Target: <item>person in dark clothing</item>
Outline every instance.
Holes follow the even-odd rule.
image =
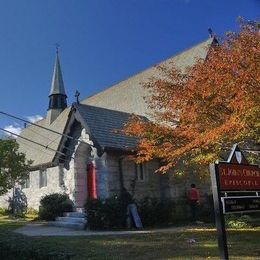
[[[197,220],[198,210],[198,206],[200,202],[200,195],[198,189],[197,189],[195,184],[191,184],[190,188],[187,193],[188,201],[189,201],[191,217],[191,221],[196,222]]]
[[[126,189],[124,186],[122,189],[121,195],[123,206],[124,211],[126,215],[126,226],[127,228],[131,228],[132,226],[132,221],[130,211],[130,207],[128,206],[134,203],[133,199],[131,195]]]
[[[127,205],[133,203],[133,199],[131,195],[126,189],[124,186],[122,189],[122,199],[124,203],[125,204]]]

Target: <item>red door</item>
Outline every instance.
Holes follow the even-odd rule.
[[[88,196],[90,198],[95,199],[97,198],[96,187],[96,169],[94,164],[93,163],[89,163],[88,165],[87,163],[87,180]]]

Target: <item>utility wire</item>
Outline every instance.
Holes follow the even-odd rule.
[[[58,144],[59,146],[60,142],[56,141],[56,139],[52,140],[52,139],[46,136],[41,134],[38,132],[33,130],[33,129],[28,128],[26,129],[40,136],[49,140],[50,141],[47,146],[48,146],[53,143]],[[61,148],[64,149],[65,149],[70,152],[74,153],[74,152],[83,157],[87,156],[86,155],[85,153],[77,151],[77,153],[75,150],[65,146]]]
[[[60,142],[56,141],[57,138],[53,140],[50,138],[37,132],[38,131],[35,131],[29,128],[26,129],[46,139],[50,141],[47,146],[48,146],[53,143],[58,144],[59,146]],[[63,148],[71,152],[74,152],[74,150],[64,146]]]
[[[66,156],[67,155],[59,151],[49,147],[50,143],[47,145],[42,144],[33,140],[29,138],[24,137],[18,134],[16,134],[8,130],[1,128],[0,129],[1,130],[10,134],[18,137],[27,141],[38,145],[53,152],[60,154],[64,156]],[[63,149],[67,149],[69,151],[74,153],[75,152],[74,150],[69,148],[65,146],[64,145]],[[24,142],[20,142],[27,146],[42,152],[44,152],[40,150],[30,146]],[[81,152],[78,152],[76,153],[84,157],[87,155]],[[49,138],[42,135],[39,136],[41,136],[50,140]],[[66,159],[62,159],[64,161],[68,161],[68,162],[70,161]],[[32,130],[31,131],[37,134],[40,134]],[[60,144],[56,141],[53,141],[57,144]],[[75,158],[73,156],[69,156],[73,159]]]
[[[53,156],[53,154],[49,153],[48,153],[45,151],[43,151],[35,147],[31,146],[27,143],[21,140],[19,140],[19,142],[28,147],[31,149],[33,149],[39,152],[49,154],[47,155]],[[62,161],[70,162],[70,160],[66,159],[62,159]],[[72,159],[74,159],[73,156]]]
[[[33,123],[29,121],[16,116],[10,114],[2,111],[0,111],[0,114],[2,114],[9,117],[14,118],[18,120],[22,121],[35,126],[46,130],[54,133],[68,138],[72,140],[76,141],[80,143],[85,143],[85,142],[72,137],[73,136],[71,136],[64,134],[61,133],[46,127],[41,126],[37,124]],[[93,145],[87,144],[91,146]]]
[[[0,129],[1,130],[10,134],[18,137],[30,142],[38,145],[52,151],[64,156],[66,156],[65,154],[52,148],[48,147],[48,144],[47,146],[40,143],[32,140],[28,138],[22,136],[18,134],[16,134],[8,130],[1,128]]]

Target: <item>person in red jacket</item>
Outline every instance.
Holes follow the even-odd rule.
[[[190,207],[191,219],[194,222],[198,221],[197,220],[198,210],[198,206],[200,202],[200,195],[198,189],[197,189],[195,184],[191,184],[190,189],[189,189],[187,194],[189,202]]]

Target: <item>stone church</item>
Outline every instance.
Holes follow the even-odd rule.
[[[159,198],[177,198],[185,194],[185,185],[172,183],[169,175],[156,174],[155,171],[158,167],[160,162],[155,160],[140,164],[136,164],[128,158],[135,148],[137,140],[135,138],[126,136],[115,130],[122,129],[132,113],[148,118],[150,112],[143,98],[150,94],[142,85],[152,77],[158,74],[156,67],[149,68],[96,94],[67,106],[67,97],[64,85],[59,57],[57,52],[49,97],[49,104],[46,117],[33,125],[29,125],[23,129],[21,135],[17,140],[20,146],[20,150],[26,154],[27,158],[33,160],[32,168],[29,177],[21,188],[27,199],[28,207],[38,209],[41,197],[47,194],[59,192],[68,194],[74,203],[75,207],[83,207],[87,197],[96,198],[106,198],[118,194],[124,186],[136,199],[147,196]],[[192,65],[198,59],[205,59],[210,46],[214,43],[214,37],[209,39],[162,62],[159,64],[167,67],[176,66],[182,69]],[[7,202],[7,195],[0,197],[0,207],[4,206]]]

